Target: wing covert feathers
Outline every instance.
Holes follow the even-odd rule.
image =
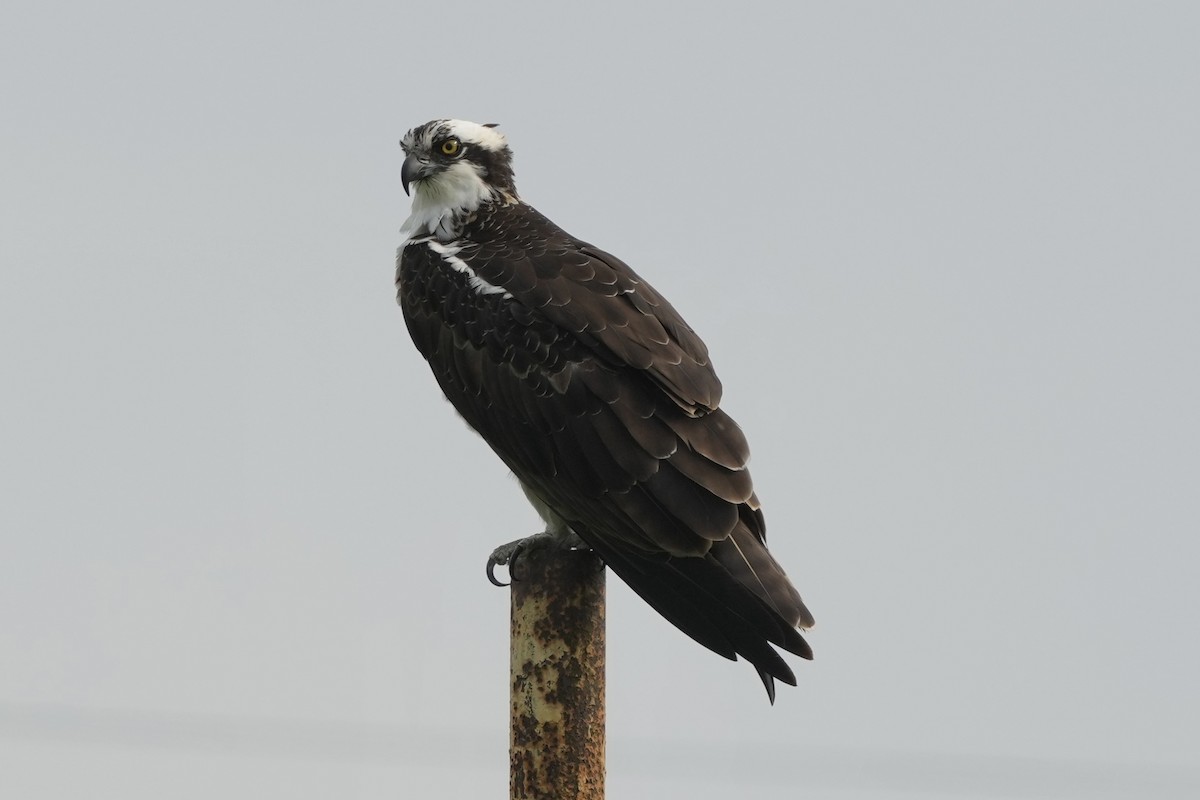
[[[775,678],[794,685],[796,678],[775,647],[811,659],[811,651],[797,629],[814,624],[798,593],[766,547],[763,519],[746,465],[750,452],[739,426],[718,407],[722,391],[702,341],[662,297],[619,259],[568,236],[527,205],[497,207],[468,226],[456,252],[461,265],[449,264],[439,252],[416,239],[402,248],[398,263],[399,300],[411,335],[448,399],[526,486],[569,523],[626,583],[671,623],[704,646],[730,659],[741,655],[756,667],[773,701]],[[483,280],[494,289],[482,292],[473,280]]]

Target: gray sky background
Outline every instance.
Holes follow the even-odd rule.
[[[537,529],[537,519],[498,460],[454,415],[409,341],[393,297],[393,257],[408,204],[398,182],[406,128],[443,115],[500,123],[513,145],[521,194],[568,230],[621,256],[666,294],[708,342],[726,387],[725,406],[747,431],[772,546],[816,614],[815,659],[771,709],[752,670],[702,650],[609,580],[610,797],[1193,797],[1200,795],[1197,571],[1200,523],[1200,11],[1191,3],[735,3],[710,11],[689,4],[353,3],[304,8],[292,4],[8,3],[0,14],[0,348],[0,796],[18,798],[326,798],[505,797],[507,776],[507,594],[483,580],[490,547]]]

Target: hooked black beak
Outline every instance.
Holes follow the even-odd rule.
[[[411,183],[428,175],[428,165],[425,163],[414,154],[407,156],[403,164],[401,175],[402,186],[407,196],[410,194],[409,187]]]

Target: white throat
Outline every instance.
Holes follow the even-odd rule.
[[[476,167],[468,162],[460,161],[434,176],[418,181],[414,184],[414,192],[410,215],[401,228],[401,233],[411,237],[423,235],[436,235],[439,239],[448,240],[458,235],[456,229],[467,215],[476,210],[485,202],[496,197],[496,192],[484,182]]]

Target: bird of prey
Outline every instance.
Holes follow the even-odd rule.
[[[809,660],[813,653],[799,631],[814,623],[799,594],[766,547],[764,519],[747,470],[748,446],[739,426],[719,407],[722,389],[703,342],[665,298],[620,259],[567,233],[520,198],[515,187],[511,150],[496,126],[441,118],[413,128],[403,138],[402,186],[415,191],[397,259],[398,300],[412,339],[455,409],[511,469],[547,526],[545,533],[498,548],[488,562],[489,578],[496,564],[510,564],[528,546],[587,546],[656,611],[700,644],[732,660],[741,655],[755,666],[773,703],[775,678],[795,686],[795,675],[773,645]]]

